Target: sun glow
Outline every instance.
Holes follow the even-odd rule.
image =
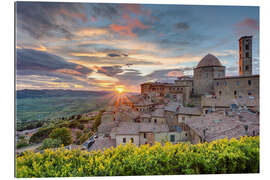
[[[116,92],[119,92],[117,93],[122,94],[124,92],[124,88],[122,87],[115,87]]]

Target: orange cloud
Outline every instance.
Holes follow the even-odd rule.
[[[171,71],[167,73],[167,76],[174,77],[180,77],[184,75],[185,74],[181,71]]]
[[[132,18],[126,13],[124,14],[123,14],[122,18],[126,25],[111,24],[110,27],[112,30],[113,31],[118,33],[122,35],[127,35],[132,37],[136,37],[137,36],[134,32],[133,34],[133,29],[138,28],[143,29],[147,29],[152,27],[148,25],[144,25],[140,20],[136,18]]]
[[[62,8],[59,12],[64,15],[67,16],[71,17],[72,18],[78,18],[82,20],[84,22],[88,21],[87,20],[87,19],[86,15],[82,13],[70,12]]]
[[[83,74],[77,71],[70,69],[57,69],[56,72],[58,72],[71,75],[78,75],[82,76]]]
[[[82,56],[93,57],[107,57],[107,54],[102,52],[97,52],[93,53],[71,53],[72,56],[77,56],[78,57]]]
[[[150,16],[151,14],[151,13],[150,9],[143,9],[141,5],[139,4],[121,4],[122,10],[126,12],[127,13],[132,13],[137,15],[141,15],[141,14],[145,16]]]
[[[239,36],[242,35],[253,34],[258,32],[259,30],[259,24],[257,20],[249,18],[247,18],[242,21],[241,21],[236,24],[235,25],[236,31]]]
[[[100,28],[93,28],[87,27],[89,28],[83,28],[75,32],[76,35],[81,36],[97,36],[101,35],[108,34],[108,31],[106,29]]]

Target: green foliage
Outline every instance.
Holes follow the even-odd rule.
[[[81,145],[83,143],[89,138],[88,133],[86,133],[82,135],[77,142],[78,145]]]
[[[16,144],[16,146],[18,149],[29,145],[28,141],[23,137],[24,138],[20,138],[20,139]]]
[[[103,109],[102,112],[101,110],[97,116],[96,115],[95,121],[93,125],[93,130],[96,131],[97,131],[98,127],[101,123],[101,118],[104,111]]]
[[[77,140],[82,136],[82,132],[80,131],[76,131],[76,138]]]
[[[194,105],[192,104],[187,104],[187,107],[194,107]]]
[[[62,143],[63,142],[59,139],[56,139],[48,138],[44,140],[42,144],[41,149],[45,149],[52,148],[60,147]]]
[[[45,150],[43,154],[31,152],[32,151],[25,152],[24,155],[16,158],[16,177],[65,177],[100,176],[145,175],[167,175],[190,174],[211,174],[234,173],[259,173],[259,137],[244,137],[239,140],[233,139],[229,140],[225,139],[208,143],[194,145],[186,143],[181,143],[174,145],[166,143],[163,147],[159,142],[152,146],[144,145],[137,147],[130,143],[124,146],[120,145],[115,148],[107,149],[103,152],[99,151],[92,151],[90,152],[78,150],[69,150],[59,149],[55,151],[51,150]]]
[[[77,120],[74,120],[70,122],[69,125],[70,128],[77,128],[81,125],[80,124]]]
[[[48,137],[48,135],[52,132],[54,128],[50,127],[48,128],[40,128],[37,132],[32,135],[29,141],[31,143],[39,143],[41,142]]]
[[[64,128],[57,128],[52,131],[49,136],[50,138],[55,139],[60,139],[62,143],[66,146],[71,144],[72,143],[72,139],[71,130],[67,128],[63,127]]]

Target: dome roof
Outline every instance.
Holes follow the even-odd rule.
[[[197,68],[201,67],[216,66],[222,66],[222,65],[218,58],[211,54],[207,54],[203,59],[202,57],[202,60],[198,63]]]

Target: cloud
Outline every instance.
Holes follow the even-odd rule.
[[[259,24],[257,20],[251,18],[247,18],[235,24],[234,25],[237,35],[253,35],[259,32]]]
[[[85,22],[89,19],[87,17],[84,13],[76,12],[71,12],[63,8],[62,7],[59,11],[60,13],[66,16],[77,19],[78,18],[82,20],[84,22]]]
[[[18,49],[16,50],[17,60],[17,67],[18,73],[22,73],[25,71],[36,73],[41,71],[50,72],[58,72],[66,74],[78,75],[83,76],[91,72],[92,70],[82,66],[78,66],[78,65],[73,63],[67,62],[62,58],[58,56],[42,51],[39,51],[31,49]]]
[[[175,23],[175,27],[178,29],[183,30],[188,30],[190,27],[188,23],[186,22],[180,22],[176,24]]]
[[[101,28],[85,27],[87,28],[82,28],[76,31],[75,33],[77,36],[86,37],[96,36],[105,35],[109,33],[105,28]]]
[[[131,18],[129,14],[127,14],[127,13],[123,15],[122,20],[123,21],[125,25],[111,24],[110,27],[112,30],[113,31],[125,36],[137,37],[137,34],[133,32],[134,30],[134,29],[138,28],[143,30],[151,28],[151,26],[149,25],[145,25],[137,18]]]
[[[17,27],[19,32],[24,31],[29,33],[32,37],[36,39],[40,39],[45,37],[49,38],[56,37],[63,37],[67,39],[72,39],[74,36],[71,31],[69,27],[70,23],[76,23],[77,19],[81,20],[85,22],[87,19],[86,15],[83,13],[84,9],[81,4],[71,3],[60,3],[38,2],[17,2],[16,7]]]
[[[123,72],[122,67],[120,66],[105,66],[101,67],[97,66],[94,66],[94,69],[96,69],[98,73],[102,73],[108,76],[114,76],[118,74]]]

